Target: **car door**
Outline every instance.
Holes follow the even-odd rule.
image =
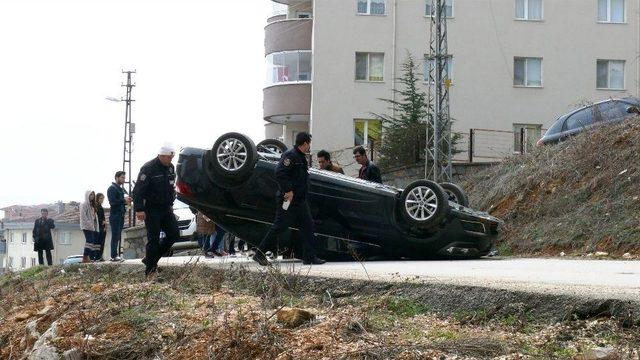
[[[565,121],[562,134],[564,138],[581,132],[593,126],[594,118],[594,111],[593,107],[586,107],[576,112],[568,117]]]

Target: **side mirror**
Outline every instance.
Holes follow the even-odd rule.
[[[634,106],[629,106],[628,108],[627,106],[626,112],[630,114],[640,114],[640,109],[638,107]]]

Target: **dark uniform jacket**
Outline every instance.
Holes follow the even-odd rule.
[[[289,191],[293,191],[294,197],[292,203],[298,204],[306,201],[308,193],[308,163],[305,155],[296,147],[283,153],[275,171],[275,176],[278,183],[279,190],[278,194],[279,198]]]
[[[135,211],[138,212],[156,209],[165,209],[172,206],[176,196],[175,187],[175,170],[173,164],[168,167],[164,166],[157,157],[143,165],[140,172],[132,194]]]
[[[107,196],[110,206],[110,218],[116,218],[116,216],[123,217],[126,211],[125,204],[126,204],[124,194],[125,196],[125,192],[123,188],[115,183],[111,183],[113,184],[108,188],[107,192]]]
[[[382,184],[382,181],[380,169],[376,165],[370,161],[366,161],[368,162],[364,165],[363,165],[359,172],[358,178]]]
[[[54,220],[49,218],[45,220],[42,218],[38,218],[35,222],[33,230],[34,247],[34,251],[47,250],[52,250],[54,249],[52,237],[51,230],[55,228]]]

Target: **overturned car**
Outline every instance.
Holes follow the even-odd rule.
[[[310,172],[310,205],[313,215],[319,256],[329,259],[374,257],[423,259],[428,258],[476,258],[490,253],[500,220],[485,213],[469,209],[466,197],[460,188],[452,184],[439,184],[426,180],[418,180],[402,189],[370,182],[327,171],[311,168]],[[277,183],[275,179],[275,166],[286,146],[277,140],[266,140],[256,145],[250,138],[238,133],[228,133],[217,139],[212,149],[184,148],[179,155],[177,170],[177,187],[179,199],[213,219],[224,229],[252,244],[258,244],[275,218]],[[278,247],[287,257],[302,253],[297,229],[293,228],[280,238]]]

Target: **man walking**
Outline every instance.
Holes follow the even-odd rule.
[[[126,179],[126,173],[123,171],[117,171],[115,174],[115,180],[108,189],[107,195],[110,206],[110,210],[109,221],[112,233],[111,238],[111,261],[123,261],[119,255],[121,236],[124,224],[124,218],[126,210],[126,205],[131,204],[131,197],[125,197],[125,191],[122,187]]]
[[[48,209],[41,209],[41,217],[36,220],[33,228],[34,250],[38,252],[38,257],[39,265],[44,265],[43,252],[46,252],[47,265],[52,266],[52,257],[53,243],[51,230],[55,228],[54,220],[48,218]]]
[[[175,148],[165,144],[158,152],[158,156],[144,165],[140,170],[133,192],[133,201],[137,219],[145,222],[147,234],[146,254],[143,262],[146,266],[145,274],[149,276],[154,274],[157,270],[157,264],[160,258],[170,250],[174,242],[179,239],[179,231],[177,221],[172,208],[176,196],[175,187],[175,171],[172,161],[175,154]],[[165,238],[160,242],[160,231],[165,233]]]
[[[253,260],[264,266],[270,265],[264,253],[270,250],[276,237],[288,229],[292,225],[299,229],[299,235],[302,241],[303,249],[302,259],[305,265],[314,264],[322,264],[326,262],[316,256],[314,245],[313,222],[308,202],[308,163],[305,154],[310,151],[311,135],[305,132],[301,132],[296,135],[295,147],[285,152],[281,157],[275,171],[275,176],[278,183],[277,208],[274,222],[256,250]]]
[[[361,165],[359,172],[358,178],[365,180],[382,184],[382,181],[380,169],[372,162],[367,158],[366,151],[361,145],[353,149],[354,158],[359,165]]]
[[[325,150],[322,150],[317,153],[317,156],[318,162],[320,169],[334,172],[342,174],[344,174],[344,173],[343,169],[339,166],[332,163],[330,153]]]

